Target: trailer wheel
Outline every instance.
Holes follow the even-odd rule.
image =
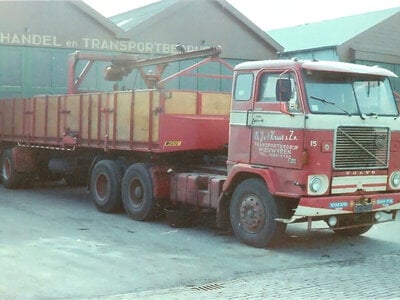
[[[158,212],[157,202],[153,199],[152,181],[149,173],[145,165],[141,163],[137,163],[130,166],[126,171],[122,181],[122,200],[125,211],[129,217],[135,220],[148,220],[154,218]]]
[[[231,224],[235,234],[240,241],[246,244],[260,248],[270,246],[284,232],[285,225],[274,220],[278,217],[278,208],[273,197],[270,194],[264,182],[260,179],[252,178],[242,181],[237,187],[233,193],[230,208],[230,216]]]
[[[12,189],[20,187],[24,182],[23,179],[23,174],[19,173],[15,170],[14,160],[12,154],[12,150],[8,149],[4,151],[3,152],[1,160],[1,173],[2,181],[5,187],[9,189]]]
[[[90,191],[92,199],[98,210],[107,213],[116,211],[120,209],[122,204],[121,197],[121,191],[122,173],[120,168],[116,162],[111,160],[102,160],[97,162],[92,171],[90,181]]]

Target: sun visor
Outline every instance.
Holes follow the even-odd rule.
[[[332,61],[310,61],[302,63],[302,68],[308,70],[318,71],[335,72],[345,73],[362,74],[366,74],[389,77],[398,77],[396,74],[386,69],[375,66],[368,66],[356,64],[340,62]]]

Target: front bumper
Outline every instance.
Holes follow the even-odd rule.
[[[400,210],[400,193],[392,193],[388,194],[358,195],[349,196],[345,195],[342,196],[338,195],[326,197],[304,197],[300,199],[299,203],[294,215],[303,217],[324,216],[357,213],[381,211],[395,211]]]
[[[357,195],[340,195],[321,197],[302,197],[291,219],[279,220],[285,223],[290,223],[314,220],[325,220],[331,216],[342,216],[346,215],[368,213],[372,214],[380,211],[392,216],[390,221],[396,219],[396,212],[400,211],[400,193],[389,193],[385,194]],[[379,223],[378,221],[374,223]]]

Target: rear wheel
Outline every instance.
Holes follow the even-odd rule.
[[[278,208],[274,199],[270,194],[264,182],[260,179],[252,178],[246,180],[239,184],[233,193],[230,208],[230,220],[235,234],[240,241],[246,244],[257,247],[264,247],[269,246],[285,231],[285,225],[274,220],[278,217]]]
[[[94,167],[91,175],[90,182],[90,190],[92,199],[97,208],[101,211],[107,213],[116,211],[120,209],[122,204],[121,197],[121,191],[122,173],[120,168],[116,162],[111,160],[100,160]]]
[[[159,212],[159,207],[153,196],[153,187],[151,177],[145,165],[141,163],[137,163],[129,166],[123,177],[122,184],[122,199],[124,208],[129,217],[135,220],[148,220],[154,218]]]
[[[2,181],[5,187],[9,189],[17,188],[24,184],[25,182],[24,178],[23,173],[18,173],[15,167],[12,151],[9,149],[5,150],[4,149],[1,159],[1,173]]]

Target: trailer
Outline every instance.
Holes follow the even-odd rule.
[[[367,232],[374,224],[395,220],[400,206],[400,135],[399,114],[388,77],[397,75],[382,68],[335,62],[286,60],[248,62],[240,64],[234,68],[232,93],[168,89],[166,82],[188,74],[206,63],[217,63],[232,71],[232,67],[220,58],[221,47],[144,60],[132,55],[112,56],[76,53],[70,57],[68,93],[64,95],[47,95],[22,99],[0,100],[0,136],[2,181],[6,188],[18,188],[40,178],[64,179],[70,185],[86,183],[94,203],[100,211],[108,213],[124,209],[129,217],[138,221],[154,219],[166,213],[171,218],[182,212],[214,211],[218,228],[233,231],[241,242],[257,247],[268,247],[280,239],[288,223],[307,222],[309,230],[330,229],[339,234],[358,235]],[[81,93],[79,87],[95,61],[110,61],[104,76],[109,80],[119,80],[136,69],[141,75],[148,88],[139,90]],[[201,57],[205,59],[170,76],[162,76],[169,62]],[[78,76],[75,68],[79,60],[88,61]],[[325,221],[326,227],[316,229],[314,221]],[[209,74],[207,77],[231,79],[231,75],[217,76]],[[155,66],[155,71],[149,73],[144,70],[148,66]]]

